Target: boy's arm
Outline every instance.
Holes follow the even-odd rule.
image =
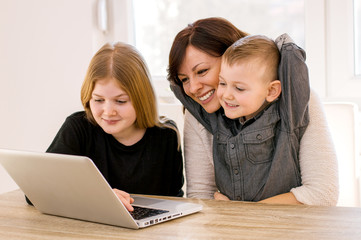
[[[310,90],[308,73],[308,69],[305,63],[306,55],[303,49],[297,46],[287,34],[283,34],[275,40],[275,42],[280,50],[280,60],[278,72],[282,87],[282,91],[279,102],[280,106],[280,114],[286,127],[286,129],[292,131],[296,129],[300,129],[300,133],[299,137],[302,137],[303,133],[309,122],[308,106],[310,95]]]

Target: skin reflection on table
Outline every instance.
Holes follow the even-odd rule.
[[[19,190],[0,195],[0,239],[135,239],[260,239],[338,239],[345,239],[349,240],[356,239],[361,239],[361,208],[300,206],[284,205],[272,205],[255,203],[235,202],[225,202],[221,201],[179,198],[167,198],[203,204],[203,208],[201,212],[139,230],[135,230],[54,216],[42,214],[33,207],[26,204],[23,193]]]

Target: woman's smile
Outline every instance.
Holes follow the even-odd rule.
[[[198,97],[199,100],[203,102],[207,100],[212,96],[213,96],[213,95],[215,91],[214,89],[210,91],[203,95],[204,96]]]

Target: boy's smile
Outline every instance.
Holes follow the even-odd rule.
[[[254,116],[263,105],[268,94],[268,85],[267,80],[264,80],[264,67],[260,66],[256,61],[242,61],[231,66],[226,63],[222,62],[220,76],[219,86],[217,91],[217,95],[227,117],[233,119],[244,117],[248,119]]]

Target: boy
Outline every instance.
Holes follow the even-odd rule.
[[[285,181],[279,181],[285,177],[280,175],[287,174],[286,179],[293,179],[294,185],[300,185],[299,178],[299,163],[298,158],[299,144],[308,123],[308,103],[310,89],[305,65],[290,65],[282,69],[285,61],[290,64],[285,53],[280,63],[280,54],[275,42],[264,36],[250,36],[241,39],[228,48],[222,57],[222,61],[219,86],[217,91],[217,95],[227,117],[231,119],[238,119],[240,123],[237,134],[244,135],[238,139],[237,144],[243,144],[243,153],[238,152],[234,160],[231,156],[227,166],[231,166],[234,170],[228,171],[230,177],[227,182],[224,177],[225,169],[225,158],[217,158],[215,164],[220,174],[216,175],[217,184],[221,191],[232,198],[234,194],[242,199],[247,196],[247,200],[260,200],[272,196],[271,191],[266,189],[278,186]],[[292,43],[284,43],[290,37],[283,35],[276,41],[283,44],[283,51],[289,52],[293,57],[304,59],[304,52]],[[243,193],[235,188],[233,192],[226,189],[227,184],[237,181],[244,182],[241,178],[250,179],[262,184],[253,184],[256,190],[243,188]],[[291,186],[282,186],[277,193],[289,192]],[[222,121],[219,117],[217,128],[222,127]],[[278,69],[282,75],[282,81],[278,80]],[[294,177],[291,168],[284,170],[288,166],[294,166]],[[217,154],[222,154],[220,148]]]

